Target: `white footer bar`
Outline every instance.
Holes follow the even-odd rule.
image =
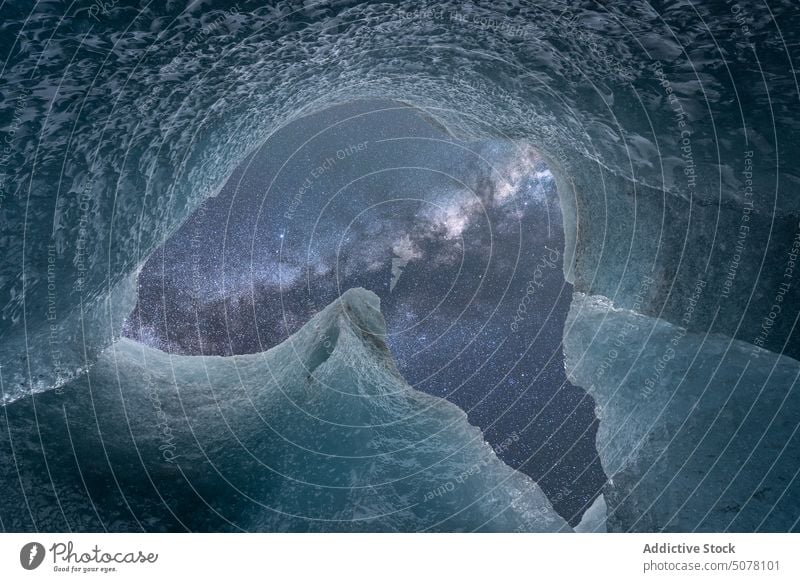
[[[593,580],[775,580],[800,580],[800,536],[793,534],[374,534],[0,534],[0,580],[164,580],[177,575],[183,580],[320,580],[325,582],[402,581],[578,580],[580,576]]]

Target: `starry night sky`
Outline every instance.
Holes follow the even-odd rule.
[[[562,274],[563,234],[555,186],[547,166],[529,145],[507,141],[461,142],[428,117],[402,104],[381,101],[349,103],[293,121],[276,133],[233,174],[219,195],[209,200],[149,258],[140,275],[139,303],[125,324],[125,335],[172,353],[228,355],[261,352],[281,342],[345,290],[359,285],[379,294],[390,335],[387,340],[403,375],[414,388],[446,398],[463,408],[505,462],[536,479],[560,513],[574,524],[606,481],[593,444],[596,428],[592,399],[565,379],[561,345],[562,331],[573,290]]]

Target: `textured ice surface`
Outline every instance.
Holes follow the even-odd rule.
[[[687,333],[683,328],[624,309],[615,308],[607,298],[575,294],[566,326],[567,373],[572,381],[587,388],[597,403],[597,414],[601,421],[596,444],[610,481],[605,497],[608,507],[608,524],[610,531],[760,531],[798,530],[800,485],[797,456],[800,445],[798,414],[800,407],[800,365],[796,361],[723,336]]]
[[[584,513],[580,522],[575,528],[575,532],[582,533],[605,533],[607,530],[606,522],[607,516],[607,507],[604,496],[600,495],[595,500],[591,506]]]
[[[385,330],[377,295],[355,288],[318,314],[286,342],[265,353],[235,357],[175,357],[123,339],[106,350],[88,377],[75,380],[58,392],[52,391],[8,405],[0,419],[0,467],[4,489],[0,507],[0,520],[6,530],[116,530],[401,531],[554,531],[570,529],[534,482],[502,463],[456,405],[414,390],[400,378],[382,337]]]
[[[232,170],[274,130],[304,112],[358,97],[394,98],[421,107],[455,133],[525,139],[545,152],[562,187],[567,235],[575,235],[570,273],[580,291],[611,297],[620,304],[634,292],[643,271],[654,269],[664,287],[641,306],[645,313],[676,321],[675,305],[693,279],[695,267],[710,264],[716,290],[730,267],[745,196],[745,152],[753,151],[752,201],[762,227],[752,233],[731,302],[705,297],[696,325],[708,324],[717,306],[724,311],[714,324],[730,336],[746,333],[735,325],[744,310],[750,323],[763,315],[747,301],[772,296],[777,281],[759,269],[762,258],[775,256],[797,230],[790,214],[799,210],[795,106],[797,90],[787,46],[795,46],[794,1],[775,1],[734,16],[727,2],[586,3],[573,6],[554,0],[365,3],[351,0],[316,4],[301,1],[165,3],[120,0],[100,11],[41,2],[29,11],[9,2],[0,6],[0,50],[4,56],[0,126],[5,132],[1,163],[0,349],[6,398],[51,386],[92,363],[98,351],[111,343],[131,305],[130,275],[203,198],[215,193]],[[780,351],[791,329],[792,316],[781,318],[767,343]],[[672,94],[688,116],[679,127]],[[749,24],[744,37],[740,19]]]

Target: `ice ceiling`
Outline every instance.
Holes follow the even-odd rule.
[[[565,273],[576,289],[564,339],[568,377],[595,397],[601,422],[596,443],[607,475],[608,527],[613,530],[796,530],[800,489],[798,470],[797,320],[800,235],[797,159],[797,16],[792,2],[522,2],[393,3],[329,2],[209,2],[113,3],[111,7],[38,5],[32,11],[7,4],[0,8],[2,126],[0,211],[3,399],[10,403],[29,393],[62,390],[117,339],[122,322],[135,303],[135,274],[145,259],[270,133],[303,113],[359,98],[389,98],[419,107],[457,136],[524,139],[542,151],[557,179],[567,238]]]

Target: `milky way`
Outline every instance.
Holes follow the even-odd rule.
[[[416,109],[389,102],[360,102],[337,107],[294,121],[275,134],[234,173],[218,196],[208,200],[147,262],[140,275],[139,304],[126,322],[125,334],[172,353],[228,355],[260,352],[278,344],[349,287],[362,286],[379,294],[389,331],[388,341],[403,376],[417,389],[449,399],[464,409],[504,461],[537,479],[559,512],[574,523],[605,481],[594,447],[595,423],[592,400],[566,380],[560,338],[573,289],[563,280],[563,234],[555,184],[542,158],[526,144],[509,141],[462,142]]]

